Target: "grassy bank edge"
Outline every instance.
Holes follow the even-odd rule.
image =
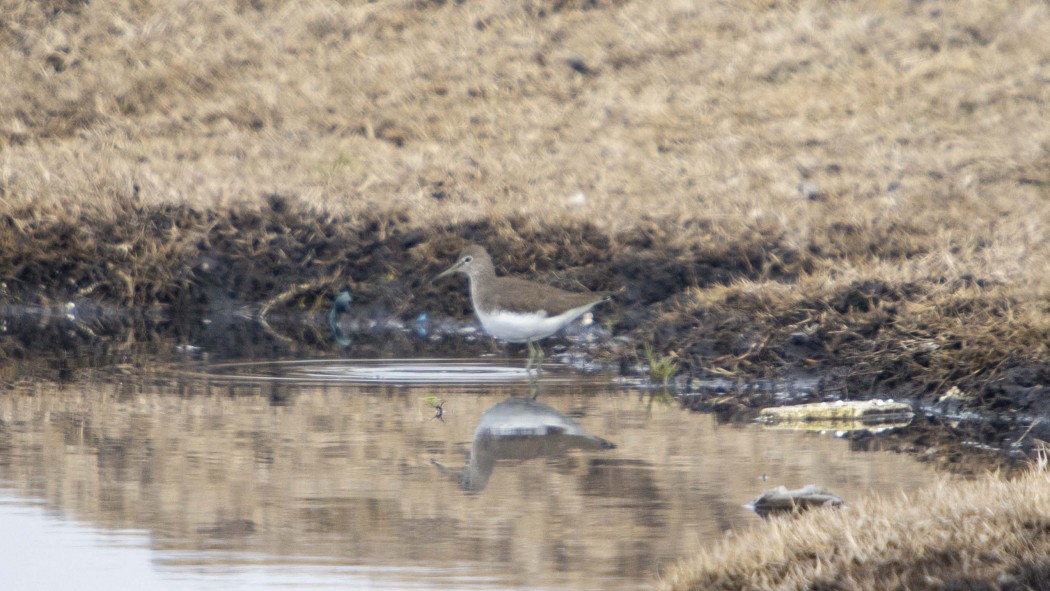
[[[349,285],[357,303],[380,314],[413,319],[420,311],[459,318],[471,315],[466,292],[457,282],[429,283],[467,241],[485,244],[493,253],[500,273],[529,276],[568,288],[614,291],[614,302],[597,316],[616,335],[628,336],[638,351],[609,343],[600,353],[610,361],[638,358],[644,344],[678,361],[683,371],[745,378],[797,370],[827,372],[834,367],[851,396],[860,397],[909,385],[911,395],[939,396],[956,386],[977,404],[995,407],[997,393],[1014,382],[1025,388],[1050,384],[1050,304],[1043,295],[970,273],[931,269],[908,229],[856,228],[847,234],[814,234],[808,244],[796,245],[775,228],[757,224],[744,231],[701,216],[691,220],[641,220],[630,230],[610,233],[581,221],[550,222],[512,217],[423,226],[397,211],[339,217],[295,198],[271,195],[263,205],[211,209],[117,200],[100,209],[71,212],[25,208],[0,216],[0,273],[5,277],[3,297],[9,303],[91,300],[131,309],[160,307],[185,313],[231,304],[259,307],[277,303],[291,313],[323,309],[338,290]]]
[[[1008,481],[993,473],[965,482],[944,480],[912,496],[876,497],[848,501],[845,509],[818,509],[799,516],[774,517],[762,526],[726,537],[697,556],[686,559],[663,576],[656,588],[661,591],[712,590],[819,590],[852,591],[886,589],[1050,589],[1050,507],[1050,479],[1044,451],[1039,462],[1024,475]]]

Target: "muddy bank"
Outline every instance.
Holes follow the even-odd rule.
[[[273,313],[264,321],[249,309],[211,310],[203,315],[172,315],[163,310],[126,311],[82,302],[79,306],[58,305],[50,307],[12,306],[0,308],[0,352],[0,388],[10,393],[31,392],[41,383],[71,384],[95,380],[137,383],[166,378],[163,368],[176,364],[252,359],[342,357],[371,359],[473,356],[481,354],[524,355],[524,351],[496,342],[480,333],[470,318],[421,322],[347,314],[339,320],[351,343],[339,344],[323,312]],[[917,413],[907,428],[873,433],[865,431],[842,433],[854,451],[894,451],[908,454],[955,474],[977,474],[996,467],[1008,474],[1027,466],[1041,439],[1050,439],[1050,425],[1031,412],[999,412],[978,408],[965,409],[960,401],[951,397],[940,401],[909,400]],[[836,381],[812,372],[787,371],[775,378],[712,378],[683,373],[674,378],[673,396],[686,408],[714,414],[719,423],[753,422],[760,408],[817,401],[842,400],[844,396],[829,386]],[[586,371],[605,367],[599,347],[607,347],[611,334],[601,327],[571,328],[567,335],[547,343],[549,359]],[[670,400],[670,394],[648,385],[644,366],[625,352],[621,369],[630,382],[649,389],[655,397]],[[623,340],[620,350],[627,351],[634,344]]]
[[[953,474],[974,475],[997,469],[1008,475],[1025,470],[1050,435],[1050,425],[1038,411],[998,411],[975,404],[967,404],[950,395],[946,397],[929,399],[901,397],[895,399],[910,404],[915,414],[905,428],[882,429],[876,423],[871,430],[835,431],[834,425],[825,433],[847,439],[853,451],[890,451],[908,454]],[[741,423],[754,421],[762,408],[855,399],[844,396],[842,390],[834,387],[835,380],[803,373],[790,373],[778,379],[681,379],[679,399],[685,407],[701,412],[711,412],[721,423]]]
[[[741,386],[730,394],[693,391],[688,404],[716,410],[755,408],[760,401],[746,386],[760,379],[787,378],[813,381],[807,399],[891,397],[911,399],[952,424],[959,413],[978,412],[1004,420],[983,423],[994,435],[965,433],[953,438],[998,448],[1027,427],[1027,418],[1050,411],[1050,333],[1012,312],[1019,304],[992,279],[968,276],[902,282],[874,277],[842,284],[806,284],[806,278],[841,261],[902,260],[922,254],[917,229],[896,226],[836,227],[813,235],[810,244],[794,245],[774,228],[757,224],[747,232],[725,233],[712,219],[641,220],[631,230],[610,234],[586,223],[548,224],[520,217],[420,228],[398,213],[360,217],[335,217],[288,196],[270,195],[265,206],[216,211],[174,206],[146,206],[129,199],[124,211],[47,216],[18,210],[0,217],[0,274],[5,278],[0,296],[7,318],[0,353],[10,360],[56,350],[75,350],[99,340],[145,342],[156,332],[186,342],[226,338],[247,342],[238,331],[201,322],[213,317],[257,317],[261,311],[285,328],[249,340],[263,347],[331,348],[322,318],[339,290],[350,289],[356,319],[413,324],[424,313],[430,322],[470,323],[471,309],[462,280],[429,281],[468,241],[487,245],[501,273],[529,276],[568,289],[614,291],[614,301],[598,312],[597,323],[608,335],[587,351],[595,359],[631,371],[638,366],[642,344],[652,344],[658,354],[676,357],[683,379],[716,376]],[[487,338],[442,339],[442,351],[475,352],[500,348]],[[378,340],[409,354],[431,347],[425,339]],[[63,306],[77,305],[78,321],[62,327]],[[1050,425],[1038,423],[1025,439],[1050,438]],[[60,320],[56,329],[36,329],[40,314]]]

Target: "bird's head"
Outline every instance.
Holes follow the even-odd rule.
[[[483,247],[476,245],[470,245],[462,250],[455,264],[454,264],[435,277],[432,282],[457,272],[460,272],[473,277],[492,269],[492,264],[491,259]]]

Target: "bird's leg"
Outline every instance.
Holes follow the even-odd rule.
[[[536,343],[535,347],[536,351],[536,362],[535,360],[537,376],[542,372],[542,362],[544,358],[544,352],[541,344]]]
[[[525,369],[527,374],[531,373],[531,368],[533,353],[533,347],[531,341],[526,341],[527,349],[527,360]]]
[[[530,400],[536,400],[542,391],[542,381],[537,378],[530,381]]]

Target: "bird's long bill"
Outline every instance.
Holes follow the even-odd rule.
[[[431,281],[432,283],[438,280],[455,272],[459,269],[462,264],[461,262],[458,262],[453,265],[433,278]]]

